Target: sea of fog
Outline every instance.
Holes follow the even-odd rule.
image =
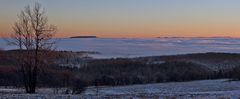
[[[61,39],[57,39],[57,45],[56,43],[57,50],[76,51],[91,51],[98,52],[101,54],[92,55],[93,57],[98,58],[102,58],[123,57],[133,57],[148,56],[169,55],[180,54],[193,53],[214,52],[218,52],[239,53],[240,51],[240,38],[163,38],[141,39],[127,39],[123,38],[123,39],[101,38],[73,38],[75,39],[67,38],[63,38]],[[5,49],[3,50],[8,50],[16,48],[15,46],[11,46],[6,43],[3,39],[0,39],[0,48]]]

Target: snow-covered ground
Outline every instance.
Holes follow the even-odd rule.
[[[240,39],[238,38],[163,38],[141,39],[122,39],[100,38],[89,38],[75,39],[66,38],[62,39],[57,39],[57,49],[59,50],[76,51],[94,51],[102,53],[94,56],[96,58],[122,57],[130,57],[147,56],[168,55],[180,54],[206,52],[220,52],[239,53],[240,47]],[[7,44],[6,43],[3,39],[0,39],[0,48],[8,50],[8,49],[12,49],[17,47],[5,45]]]
[[[48,90],[41,90],[44,91],[49,94],[43,94],[44,92],[40,94],[29,95],[27,94],[1,94],[1,99],[5,99],[13,97],[15,97],[23,99],[27,97],[30,99],[34,98],[43,99],[52,99],[50,98],[57,99],[63,99],[67,98],[74,99],[84,98],[88,99],[97,98],[105,98],[109,99],[111,98],[126,99],[130,99],[135,98],[133,99],[146,98],[151,98],[160,99],[164,98],[169,99],[169,98],[186,99],[190,98],[199,99],[216,99],[223,98],[225,99],[229,97],[232,99],[238,99],[240,96],[240,81],[234,81],[230,82],[226,79],[221,79],[219,80],[205,80],[186,82],[181,82],[163,83],[157,84],[135,85],[128,86],[110,87],[104,87],[98,88],[98,92],[95,87],[90,87],[81,95],[70,95],[50,94],[52,92]]]
[[[127,86],[117,87],[112,87],[100,88],[99,90],[99,94],[103,96],[125,96],[132,97],[130,96],[141,97],[177,97],[181,98],[206,97],[240,97],[240,81],[234,82],[229,82],[225,79],[221,79],[223,80],[204,80],[200,81],[182,82],[178,82],[154,84],[140,85]],[[85,94],[89,94],[92,95],[96,94],[96,89],[88,89]]]

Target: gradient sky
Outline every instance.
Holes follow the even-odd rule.
[[[57,37],[67,37],[77,35],[95,35],[101,37],[111,37],[115,38],[130,37],[154,37],[165,36],[198,37],[223,36],[240,37],[240,0],[0,0],[0,34],[4,36],[13,31],[11,30],[12,25],[17,18],[17,14],[27,5],[33,5],[35,1],[39,1],[46,10],[49,19],[49,23],[56,25],[58,28],[58,32]]]

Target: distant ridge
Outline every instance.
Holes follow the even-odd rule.
[[[237,37],[223,36],[219,36],[205,37],[183,37],[179,36],[181,37],[155,37],[158,38],[237,38]]]
[[[97,38],[97,36],[71,36],[73,37],[69,37],[72,38]]]

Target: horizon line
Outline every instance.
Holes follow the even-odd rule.
[[[78,36],[84,36],[82,37],[87,36],[96,36],[96,38],[117,38],[115,39],[122,38],[137,38],[141,39],[142,38],[142,39],[147,38],[240,38],[240,37],[226,36],[162,36],[150,37],[106,37],[94,35],[75,35]],[[56,38],[70,38],[75,36],[67,36],[65,37],[53,37]]]

